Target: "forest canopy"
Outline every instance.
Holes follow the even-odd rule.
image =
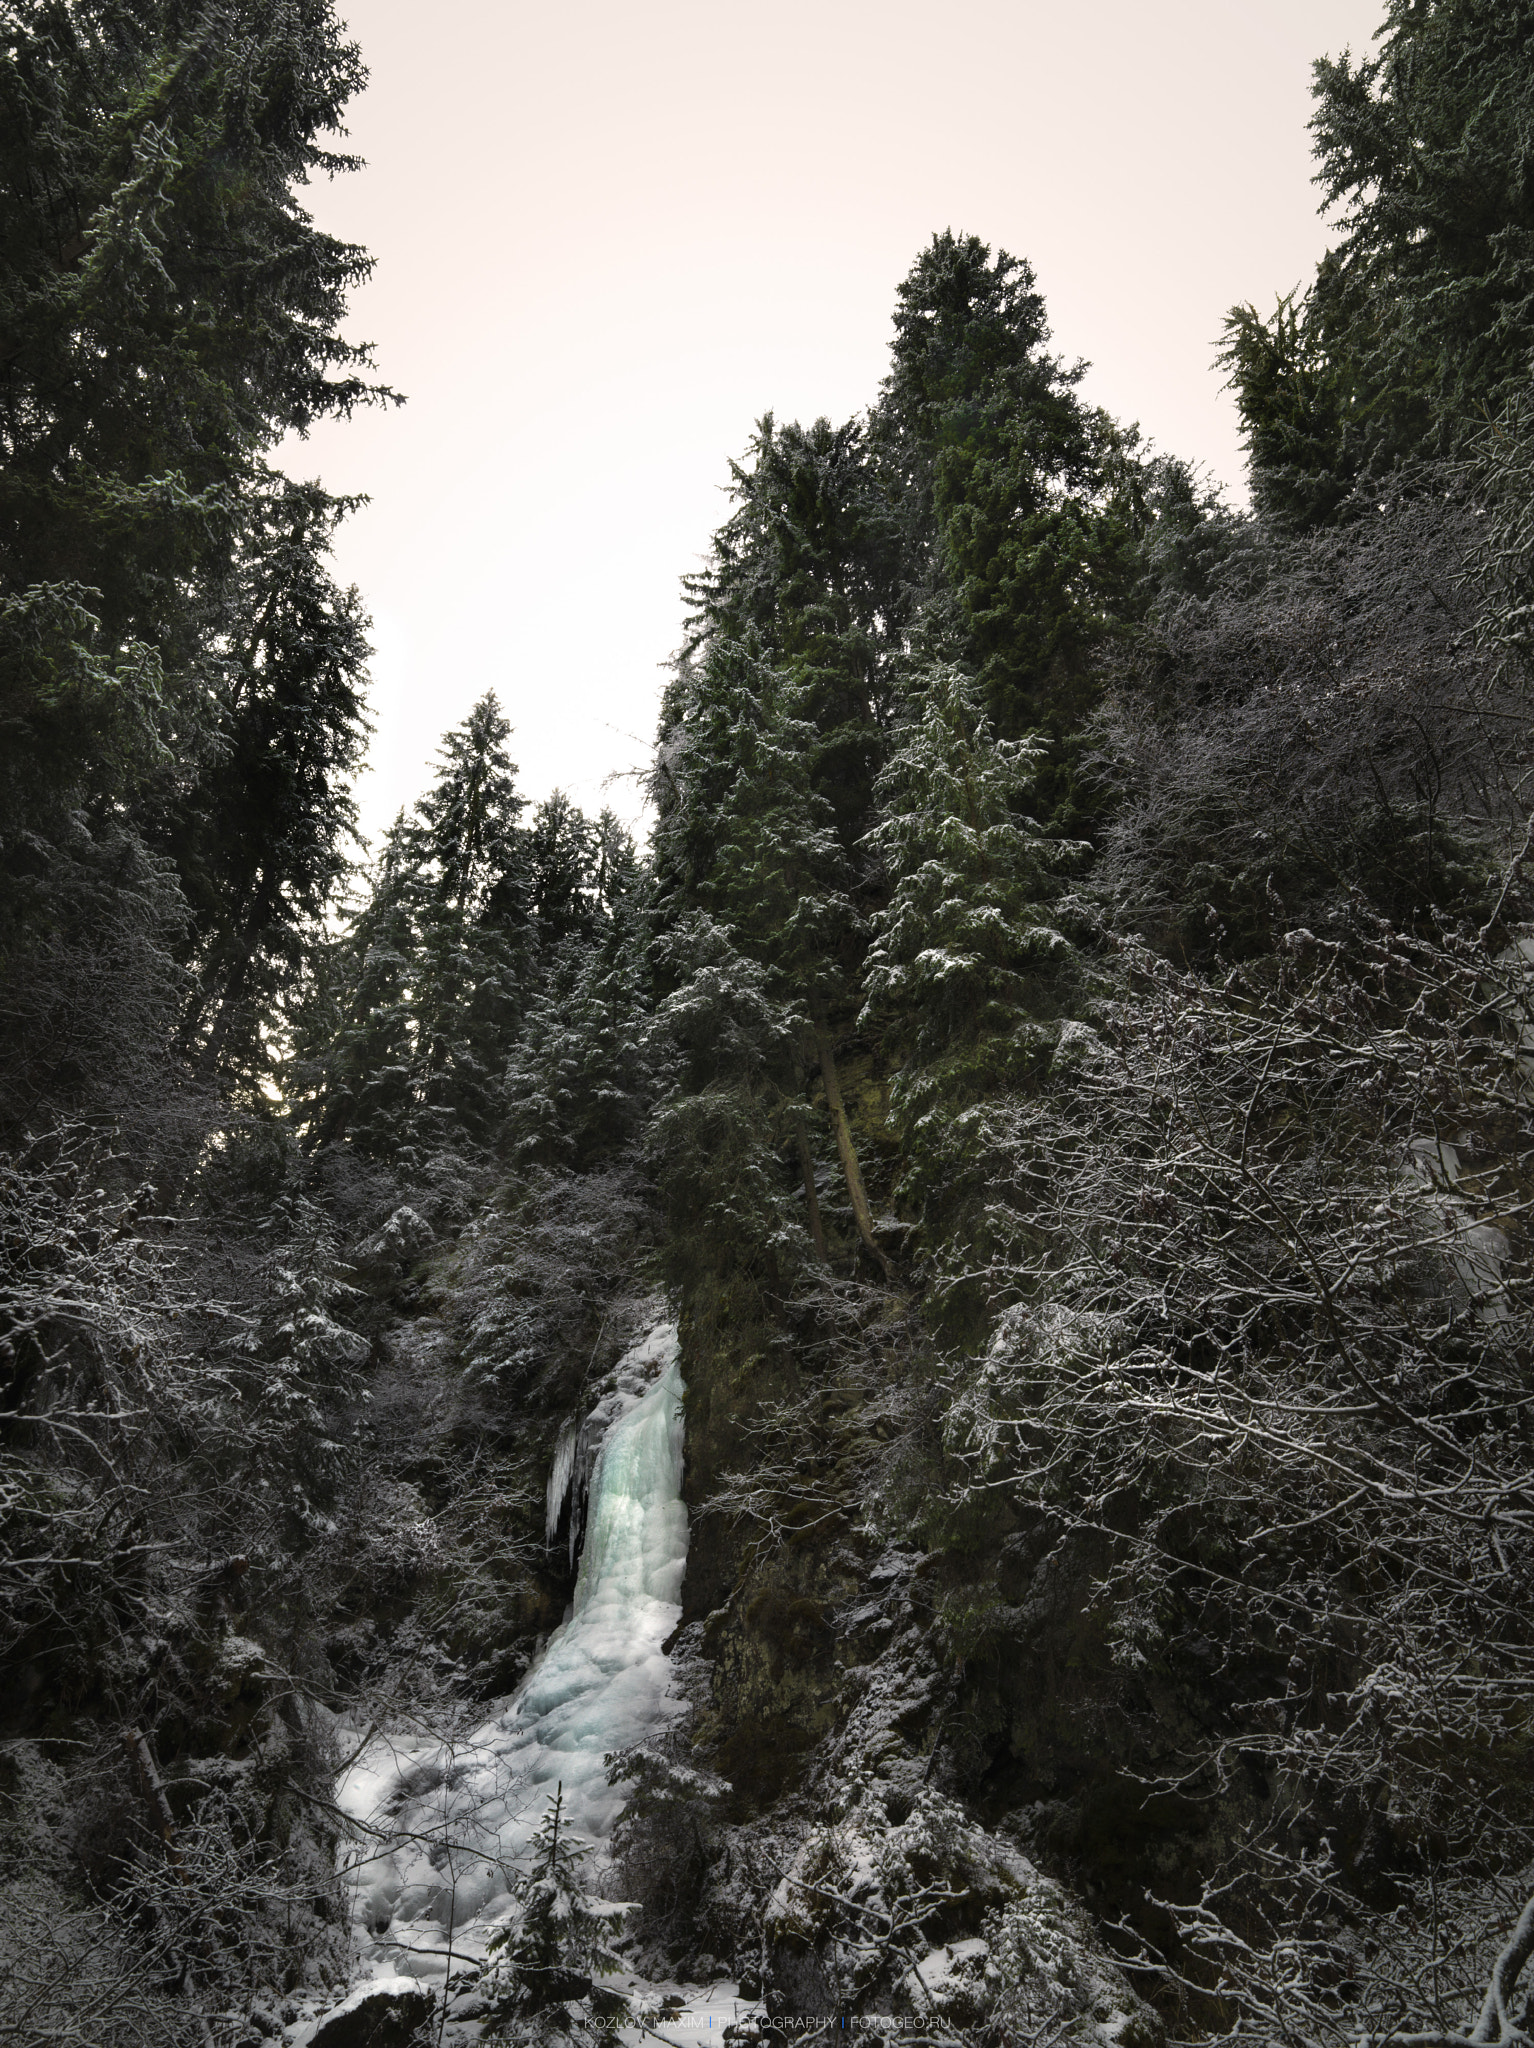
[[[1371,54],[1317,62],[1311,130],[1333,244],[1306,290],[1229,313],[1221,354],[1247,438],[1250,510],[1087,400],[1026,259],[944,227],[895,286],[888,373],[851,420],[759,418],[700,566],[659,708],[647,839],[518,779],[514,704],[483,693],[375,847],[360,843],[353,786],[367,754],[368,616],[331,556],[351,503],[278,463],[284,436],[396,397],[343,325],[372,259],[315,226],[305,186],[357,166],[337,145],[364,63],[327,0],[15,0],[0,27],[0,1647],[0,2035],[36,2047],[288,2039],[344,1995],[363,1940],[342,1875],[359,1837],[334,1788],[358,1730],[465,1728],[523,1680],[573,1597],[581,1494],[548,1486],[660,1299],[681,1326],[691,1551],[671,1653],[684,1712],[625,1772],[612,1882],[634,1913],[620,1945],[554,1819],[494,1967],[442,1988],[500,2040],[600,2039],[604,1969],[755,1983],[762,2019],[906,2016],[929,2039],[1509,2048],[1528,2039],[1534,1879],[1530,1206],[1534,256],[1534,6],[1391,0]]]

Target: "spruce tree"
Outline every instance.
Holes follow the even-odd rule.
[[[157,835],[174,857],[192,913],[189,948],[197,989],[184,1029],[205,1071],[256,1077],[267,1062],[261,1027],[296,981],[319,919],[347,866],[347,843],[356,828],[350,782],[362,759],[367,733],[361,694],[369,648],[358,594],[338,589],[324,564],[332,533],[346,506],[315,485],[282,481],[264,491],[250,509],[239,543],[216,694],[214,748],[192,787],[169,807]]]
[[[551,954],[573,936],[587,934],[592,927],[597,849],[596,829],[562,791],[557,789],[537,807],[527,834],[528,894],[540,949]]]
[[[1224,351],[1246,430],[1255,503],[1265,514],[1291,529],[1318,524],[1340,512],[1359,483],[1461,448],[1483,418],[1526,388],[1534,339],[1534,84],[1528,57],[1534,29],[1530,0],[1390,1],[1375,56],[1321,60],[1315,65],[1313,133],[1325,203],[1339,210],[1338,237],[1304,296],[1290,294],[1266,318],[1250,305],[1231,310]]]
[[[513,1890],[514,1916],[488,1945],[492,1964],[485,1985],[501,2016],[530,2016],[560,2002],[589,1998],[595,1978],[619,1970],[622,1961],[611,1944],[611,1930],[632,1908],[597,1897],[583,1885],[581,1865],[590,1850],[573,1839],[564,1816],[561,1782],[527,1848],[525,1868],[518,1874]],[[608,1993],[609,2019],[624,2010],[621,2000]]]
[[[367,892],[337,936],[311,958],[310,977],[294,1015],[288,1096],[306,1143],[313,1147],[345,1139],[366,1156],[410,1168],[421,1164],[416,1148],[419,1099],[414,991],[418,969],[415,912],[422,890],[409,823],[402,812],[387,831]]]
[[[767,967],[782,998],[806,1019],[818,1061],[833,1133],[859,1236],[882,1270],[889,1264],[874,1235],[872,1215],[839,1082],[833,1010],[850,995],[867,928],[851,892],[856,875],[836,833],[832,805],[813,787],[817,729],[803,713],[810,686],[771,665],[747,643],[717,642],[707,650],[694,741],[727,786],[716,812],[712,868],[695,882],[697,900],[732,929],[743,948]],[[808,1195],[813,1195],[813,1174],[803,1161]]]
[[[242,0],[215,12],[118,0],[18,0],[0,25],[0,505],[0,900],[0,999],[35,1021],[39,1054],[89,977],[90,929],[110,930],[138,916],[117,887],[170,849],[193,908],[183,920],[170,892],[159,934],[185,967],[210,967],[211,994],[192,993],[193,1031],[217,1032],[215,1059],[253,1076],[263,1027],[341,864],[346,779],[360,739],[361,622],[354,603],[328,587],[321,560],[340,506],[317,491],[296,492],[265,460],[282,435],[383,393],[365,382],[368,354],[340,336],[348,293],[370,270],[366,252],[318,231],[297,196],[303,182],[352,166],[325,145],[365,75],[327,0]],[[282,790],[269,826],[239,779],[267,769],[265,742],[274,741]],[[264,579],[284,587],[285,616],[265,632],[255,590]],[[207,828],[227,824],[231,800],[244,814],[228,845]]]
[[[1042,914],[1053,874],[1069,848],[1046,837],[1022,808],[1033,792],[1043,750],[1040,743],[997,740],[979,706],[976,686],[954,666],[939,666],[924,674],[913,691],[914,711],[878,781],[882,817],[867,840],[892,885],[889,901],[875,918],[875,937],[864,968],[865,1022],[881,1026],[890,1044],[921,1065],[1010,1029],[1037,1004],[1036,977],[1056,966],[1069,948]]]
[[[526,801],[515,790],[516,771],[504,746],[511,730],[493,693],[486,693],[464,724],[444,737],[438,777],[417,806],[410,834],[418,892],[412,993],[415,1018],[417,1085],[442,1141],[451,1144],[460,1134],[480,1143],[492,1134],[503,1109],[503,1067],[517,1024],[520,990],[528,968],[530,940],[528,916],[529,878],[525,838],[517,823]]]
[[[797,677],[804,713],[816,734],[813,776],[817,792],[831,805],[844,844],[851,848],[866,824],[885,731],[893,712],[890,671],[909,607],[899,524],[872,461],[862,423],[777,426],[770,413],[761,420],[744,464],[731,463],[733,512],[714,537],[706,569],[683,582],[693,609],[694,639],[750,640]]]
[[[585,1170],[610,1162],[638,1139],[652,1097],[655,1059],[646,1041],[650,988],[642,894],[631,841],[609,812],[591,827],[575,812],[590,859],[573,892],[586,906],[587,923],[568,931],[531,997],[506,1071],[507,1141],[518,1159]]]
[[[348,292],[371,268],[364,251],[318,232],[294,194],[299,182],[352,165],[322,144],[365,74],[326,0],[243,0],[232,10],[200,15],[175,6],[19,0],[0,32],[0,281],[7,345],[0,399],[0,583],[11,604],[38,604],[49,587],[81,610],[69,634],[81,651],[78,682],[58,692],[47,667],[9,672],[10,741],[43,777],[122,766],[132,722],[147,717],[182,749],[203,720],[197,671],[251,490],[267,487],[259,455],[284,434],[367,398],[366,353],[339,335]],[[169,705],[107,685],[115,662],[154,659],[168,679]]]
[[[672,1278],[684,1286],[706,1277],[714,1283],[743,1268],[757,1285],[785,1291],[806,1262],[805,1226],[823,1263],[826,1251],[805,1135],[797,1054],[806,1019],[784,999],[776,976],[742,949],[730,929],[704,913],[694,912],[660,930],[651,953],[654,973],[665,989],[646,1039],[659,1098],[646,1127],[646,1142],[670,1221],[665,1259]],[[785,1138],[797,1148],[806,1180],[807,1216],[786,1194],[779,1155]]]
[[[937,234],[899,287],[891,365],[871,427],[906,528],[907,555],[921,577],[923,637],[929,650],[973,667],[987,712],[1003,736],[1045,732],[1052,746],[1039,792],[1046,814],[1064,828],[1083,813],[1084,796],[1074,787],[1072,741],[1095,694],[1089,659],[1137,608],[1145,509],[1135,438],[1077,395],[1085,367],[1051,356],[1045,308],[1031,266],[970,236]]]

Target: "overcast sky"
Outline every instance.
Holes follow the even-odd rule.
[[[680,637],[679,581],[727,510],[721,490],[759,415],[842,419],[871,402],[884,369],[895,287],[933,231],[951,226],[1031,259],[1048,302],[1057,351],[1093,362],[1086,394],[1239,491],[1241,468],[1234,411],[1212,359],[1225,308],[1247,298],[1262,306],[1307,276],[1325,244],[1306,132],[1312,59],[1369,47],[1383,0],[1012,0],[883,0],[633,1],[340,0],[372,74],[349,125],[366,170],[312,192],[317,219],[375,253],[375,278],[356,298],[350,332],[377,344],[380,376],[409,396],[407,407],[328,424],[286,452],[290,468],[373,500],[342,532],[338,568],[361,588],[375,623],[372,766],[358,794],[371,833],[425,787],[439,736],[489,687],[502,698],[528,795],[563,786],[584,808],[639,812],[633,776],[652,737],[662,665]]]

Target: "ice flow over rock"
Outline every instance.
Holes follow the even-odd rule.
[[[463,1742],[393,1736],[372,1740],[344,1777],[340,1801],[379,1845],[354,1872],[358,1918],[379,1962],[418,1976],[441,1974],[450,1962],[481,1951],[506,1905],[516,1869],[556,1787],[563,1786],[565,1823],[603,1855],[627,1788],[608,1784],[605,1756],[644,1738],[679,1713],[662,1645],[678,1621],[688,1525],[680,1494],[683,1427],[676,1327],[661,1323],[620,1360],[609,1420],[591,1475],[584,1547],[570,1616],[554,1634],[524,1683],[498,1714]]]

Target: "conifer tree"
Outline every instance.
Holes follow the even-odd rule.
[[[594,908],[596,829],[563,792],[557,789],[537,807],[527,834],[528,893],[540,949],[552,954],[570,937],[590,931]]]
[[[365,252],[316,230],[294,187],[353,164],[322,145],[365,75],[355,46],[344,42],[328,0],[244,0],[232,10],[198,15],[170,5],[19,0],[0,34],[0,273],[5,279],[7,351],[0,405],[6,460],[0,474],[0,573],[11,590],[62,583],[88,596],[107,647],[137,636],[176,669],[200,637],[204,574],[230,559],[256,457],[285,433],[368,398],[367,353],[339,335],[348,292],[371,268]],[[72,708],[33,697],[25,742],[39,751],[65,735],[52,721]]]
[[[882,817],[867,839],[892,884],[890,899],[874,920],[875,937],[865,965],[865,1022],[880,1024],[890,1042],[918,1062],[931,1063],[950,1051],[1009,1029],[1036,1004],[1032,974],[1068,951],[1062,937],[1041,915],[1051,876],[1068,848],[1046,837],[1021,808],[1032,792],[1043,750],[1039,742],[997,740],[978,704],[976,687],[957,668],[941,665],[924,674],[913,691],[914,711],[878,781]]]
[[[695,911],[659,931],[652,956],[655,975],[666,989],[646,1039],[659,1094],[645,1134],[671,1222],[666,1259],[673,1275],[684,1284],[703,1275],[723,1276],[740,1266],[781,1289],[805,1263],[804,1219],[822,1262],[827,1254],[800,1110],[796,1048],[805,1031],[805,1018],[783,998],[776,976],[742,949],[726,925]],[[806,1178],[807,1219],[786,1199],[777,1153],[787,1124]]]
[[[595,1978],[621,1968],[621,1960],[611,1945],[611,1929],[632,1908],[597,1897],[583,1885],[581,1865],[589,1851],[573,1839],[564,1818],[561,1783],[529,1845],[524,1869],[518,1874],[513,1892],[515,1917],[488,1944],[494,1962],[486,1987],[504,2013],[531,2016],[559,2002],[589,1998]],[[620,2001],[608,1999],[615,2012]]]
[[[224,628],[213,751],[192,788],[172,804],[158,835],[174,857],[192,913],[190,937],[196,992],[183,1030],[205,1071],[252,1077],[266,1064],[261,1028],[298,975],[322,910],[347,867],[346,846],[356,824],[349,783],[361,761],[367,732],[361,694],[369,648],[358,594],[337,588],[324,565],[332,533],[346,506],[315,485],[283,481],[264,491],[246,516]]]
[[[511,730],[493,693],[486,693],[462,726],[445,736],[437,779],[417,807],[410,840],[417,864],[416,959],[412,991],[416,1033],[416,1061],[420,1096],[445,1140],[457,1130],[478,1141],[488,1137],[502,1113],[502,1072],[518,1018],[518,994],[529,963],[528,876],[525,842],[517,821],[524,806],[505,744]]]
[[[640,879],[640,865],[632,834],[609,808],[604,808],[599,814],[594,827],[591,887],[598,909],[609,918],[616,916],[621,908],[626,912],[632,912],[638,900],[636,894]]]
[[[524,806],[505,744],[511,729],[490,693],[443,740],[438,776],[411,814],[398,817],[386,838],[368,895],[323,957],[295,1023],[295,1083],[304,1101],[302,1121],[311,1145],[349,1136],[366,1154],[421,1169],[434,1152],[487,1143],[499,1125],[504,1105],[503,1069],[517,1029],[531,961],[526,844],[517,820]]]
[[[871,426],[906,526],[908,558],[919,567],[927,645],[974,668],[987,714],[1006,737],[1039,730],[1050,736],[1052,768],[1039,784],[1046,810],[1065,824],[1082,806],[1071,779],[1069,742],[1092,699],[1089,657],[1135,608],[1145,507],[1134,438],[1077,396],[1085,364],[1068,365],[1046,351],[1050,332],[1031,266],[970,236],[936,235],[899,288],[892,361]]]
[[[1231,309],[1224,353],[1245,426],[1255,502],[1269,516],[1291,529],[1324,522],[1345,505],[1359,480],[1461,448],[1481,420],[1526,387],[1534,344],[1534,79],[1528,61],[1534,18],[1529,0],[1390,1],[1374,56],[1317,61],[1312,127],[1325,203],[1340,210],[1339,235],[1304,296],[1288,295],[1267,318],[1250,305]]]
[[[782,998],[806,1018],[824,1084],[832,1129],[859,1236],[882,1270],[889,1264],[874,1235],[872,1215],[839,1082],[831,1008],[847,998],[867,927],[851,893],[855,873],[840,843],[830,803],[813,786],[816,728],[803,714],[808,686],[770,665],[749,644],[717,642],[706,653],[694,741],[728,785],[716,814],[712,868],[694,885],[701,905],[728,925],[746,951],[766,965]],[[813,1192],[813,1175],[805,1165],[807,1193]]]
[[[346,1139],[369,1158],[419,1165],[413,1149],[418,1101],[413,993],[418,965],[414,913],[421,892],[408,821],[402,812],[387,831],[368,891],[339,935],[313,958],[311,978],[293,1019],[293,1063],[289,1097],[310,1146]]]
[[[830,803],[844,844],[851,848],[866,824],[885,729],[892,714],[890,666],[908,609],[900,528],[870,457],[865,430],[857,420],[835,428],[826,420],[778,427],[770,413],[760,421],[745,464],[731,463],[733,513],[714,537],[705,571],[684,581],[697,638],[749,639],[798,678],[804,713],[816,734],[813,770],[815,788]]]
[[[547,968],[541,988],[530,997],[523,1025],[506,1070],[507,1138],[517,1158],[585,1170],[614,1158],[638,1138],[651,1098],[655,1061],[645,1039],[650,993],[641,890],[631,841],[609,812],[593,827],[572,810],[591,860],[571,894],[587,905],[588,925],[570,930]]]
[[[114,929],[134,913],[112,878],[137,876],[168,847],[195,904],[188,922],[169,903],[161,938],[187,965],[212,964],[212,1010],[193,992],[193,1015],[248,1074],[258,1065],[259,1010],[290,977],[303,925],[336,876],[346,823],[342,785],[359,744],[360,618],[322,571],[337,501],[287,485],[264,459],[282,435],[383,393],[365,382],[369,354],[340,336],[348,292],[371,268],[365,252],[316,230],[297,187],[353,165],[324,144],[365,75],[327,0],[244,0],[212,12],[118,0],[17,0],[0,28],[0,668],[4,801],[0,811],[0,896],[7,906],[0,979],[33,1019],[54,1018],[77,1003],[93,948],[84,935],[59,952],[65,927]],[[248,804],[236,845],[211,844],[205,825],[273,736],[288,786],[266,832]],[[254,593],[263,579],[286,589],[286,616],[267,630]]]

